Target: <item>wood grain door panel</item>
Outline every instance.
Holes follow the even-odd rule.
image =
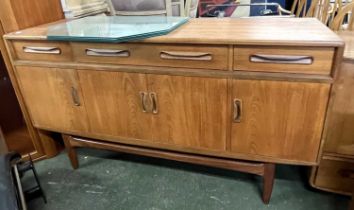
[[[52,129],[62,131],[87,131],[88,129],[87,118],[84,101],[82,100],[82,96],[79,84],[78,83],[77,72],[72,69],[47,68],[41,67],[18,66],[16,69],[16,73],[19,80],[21,91],[25,100],[26,105],[29,110],[33,123],[37,127],[47,129]],[[73,89],[76,91],[76,100],[80,100],[80,105],[75,104],[72,93]]]
[[[87,110],[91,127],[91,132],[97,134],[136,139],[145,140],[151,139],[150,131],[151,123],[151,114],[142,112],[142,102],[140,96],[140,91],[147,91],[146,80],[145,74],[142,74],[119,72],[99,71],[83,70],[78,70],[84,97],[87,105]]]
[[[227,124],[227,79],[222,79],[191,77],[159,75],[148,75],[148,80],[149,90],[157,94],[157,99],[158,113],[153,116],[152,127],[152,137],[154,141],[190,148],[222,151],[226,149]]]
[[[325,113],[329,92],[330,84],[278,81],[244,80],[233,80],[232,98],[242,100],[242,115],[240,123],[232,123],[231,146],[231,151],[237,153],[266,156],[297,161],[316,162],[318,151],[320,144]]]

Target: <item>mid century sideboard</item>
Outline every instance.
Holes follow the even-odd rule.
[[[264,181],[263,202],[269,202],[273,184],[275,164],[317,165],[322,145],[322,135],[326,126],[326,110],[331,104],[331,91],[342,56],[344,43],[339,37],[316,19],[306,18],[251,18],[247,19],[194,19],[167,35],[126,43],[101,43],[48,41],[46,35],[48,25],[41,26],[9,34],[5,38],[14,68],[14,79],[19,83],[20,91],[35,127],[44,130],[62,133],[73,167],[79,167],[74,147],[88,146],[200,164],[246,172],[263,176]]]

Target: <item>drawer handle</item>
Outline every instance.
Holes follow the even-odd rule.
[[[159,109],[158,111],[157,98],[157,94],[154,92],[150,92],[149,95],[152,102],[152,113],[154,114],[158,114],[158,113]]]
[[[56,47],[42,47],[28,46],[24,46],[23,49],[24,52],[29,53],[47,54],[61,54],[61,52],[60,48]]]
[[[160,57],[163,59],[180,60],[187,60],[206,61],[211,61],[212,59],[212,54],[208,53],[198,52],[186,52],[168,51],[163,51],[160,53]]]
[[[145,114],[147,112],[146,103],[146,99],[147,93],[142,91],[139,92],[140,96],[142,108],[142,110]]]
[[[260,63],[270,63],[289,64],[302,64],[309,65],[313,63],[313,57],[311,56],[305,56],[285,55],[271,55],[259,54],[255,54],[250,56],[250,60],[251,62]]]
[[[239,123],[241,122],[242,114],[242,100],[237,98],[233,100],[233,105],[234,109],[233,120],[235,123]]]
[[[89,48],[87,49],[86,50],[86,55],[93,56],[111,57],[128,57],[130,56],[130,52],[127,50],[108,49],[97,49]]]
[[[72,87],[71,90],[72,99],[75,106],[80,106],[80,104],[81,106],[80,101],[77,90],[75,87]]]

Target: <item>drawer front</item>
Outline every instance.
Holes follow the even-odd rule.
[[[20,60],[24,60],[47,61],[68,61],[72,60],[72,53],[71,48],[69,43],[65,42],[53,42],[47,41],[43,42],[39,41],[14,41],[13,43],[14,51],[16,59]]]
[[[275,47],[262,47],[240,46],[236,46],[234,49],[234,70],[260,71],[263,72],[273,72],[296,73],[328,75],[332,72],[331,71],[334,54],[334,48],[304,48],[290,47],[286,48],[282,47],[277,48]]]
[[[330,159],[325,157],[321,160],[316,177],[315,184],[320,187],[325,188],[336,191],[346,192],[351,193],[354,188],[354,160],[350,159]]]
[[[135,65],[160,66],[195,68],[212,69],[227,70],[228,62],[228,50],[227,46],[177,45],[149,44],[102,44],[72,43],[74,52],[75,60],[79,62],[88,62],[112,64]]]

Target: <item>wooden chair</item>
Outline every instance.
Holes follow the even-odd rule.
[[[294,14],[297,17],[304,17],[306,16],[307,0],[294,0],[293,4],[290,11],[292,13],[290,14]]]
[[[290,11],[280,8],[280,13],[283,14],[293,15],[297,17],[314,17],[318,19],[325,24],[327,24],[329,20],[330,14],[333,13],[333,15],[335,11],[334,9],[338,7],[333,6],[338,4],[336,3],[332,4],[331,5],[330,0],[312,0],[312,1],[308,10],[306,9],[307,7],[307,0],[295,0],[292,6]],[[336,0],[337,3],[337,1],[342,1],[340,0]]]
[[[197,9],[199,2],[199,0],[186,0],[185,7],[185,12],[184,10],[185,15],[191,17],[195,18],[197,14]]]
[[[337,31],[345,29],[348,30],[354,30],[354,1],[344,6],[339,10],[338,9],[337,14],[330,25],[330,27],[333,31]],[[346,20],[347,22],[347,26],[345,27],[343,27],[343,21]]]
[[[132,16],[150,16],[154,15],[177,16],[184,16],[185,13],[184,8],[184,0],[153,0],[155,1],[147,0],[132,0],[128,1],[124,0],[107,0],[111,11],[111,15]]]
[[[336,0],[334,4],[330,4],[330,0],[312,0],[311,4],[306,14],[306,17],[315,17],[321,21],[322,23],[327,24],[331,16],[333,19],[333,15],[332,17],[331,14],[335,14],[335,12],[337,9],[337,2]],[[341,0],[337,1],[339,2],[341,2]]]

